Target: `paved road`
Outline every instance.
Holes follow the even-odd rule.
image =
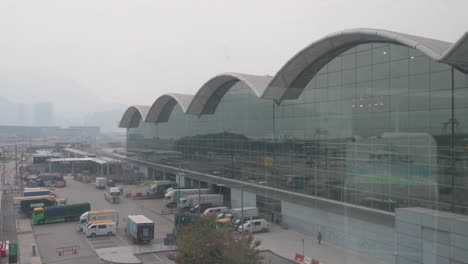
[[[70,176],[67,180],[67,187],[60,189],[55,189],[57,196],[68,199],[68,204],[84,202],[90,202],[92,210],[116,208],[119,212],[120,221],[117,235],[92,238],[85,238],[76,228],[78,223],[63,223],[51,224],[40,226],[33,226],[33,230],[36,237],[39,252],[44,262],[49,263],[67,263],[71,264],[88,263],[98,263],[98,257],[94,249],[131,245],[131,241],[124,235],[124,225],[123,218],[130,214],[143,214],[155,222],[155,243],[161,242],[166,233],[171,232],[173,223],[166,218],[145,207],[140,203],[136,201],[123,198],[120,204],[111,204],[104,199],[103,190],[97,190],[93,184],[85,184],[74,181]],[[79,245],[80,249],[77,255],[69,254],[65,256],[58,256],[56,252],[56,248],[71,245]],[[163,203],[159,200],[152,200],[151,203]],[[147,257],[144,263],[155,263],[153,262],[147,262]],[[85,263],[84,259],[88,260]]]
[[[13,243],[17,242],[16,225],[15,220],[15,216],[10,214],[11,213],[15,212],[13,198],[18,195],[10,191],[6,191],[2,196],[0,208],[1,208],[2,215],[0,221],[0,240],[8,240]],[[5,180],[7,184],[13,182],[15,166],[14,160],[9,162],[5,163]],[[0,175],[3,169],[0,163]]]

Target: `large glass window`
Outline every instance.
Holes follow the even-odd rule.
[[[367,43],[348,50],[325,65],[308,83],[298,99],[283,101],[279,104],[269,100],[259,99],[242,81],[231,87],[218,103],[214,114],[197,116],[187,115],[176,104],[167,123],[152,124],[140,123],[140,127],[128,129],[127,149],[142,152],[144,158],[152,161],[252,183],[345,202],[392,212],[396,207],[421,206],[468,214],[468,111],[468,76],[444,64],[437,63],[415,49],[393,44]]]

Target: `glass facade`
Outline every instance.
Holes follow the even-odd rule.
[[[214,114],[197,116],[184,114],[178,104],[174,108],[168,122],[155,124],[140,123],[140,127],[128,129],[127,144],[128,151],[138,153],[142,159],[153,162],[291,191],[392,212],[397,208],[417,206],[468,214],[468,92],[467,75],[447,65],[435,62],[414,49],[394,44],[371,43],[359,45],[339,55],[322,68],[307,84],[299,98],[278,103],[258,98],[244,83],[238,82],[221,99]]]

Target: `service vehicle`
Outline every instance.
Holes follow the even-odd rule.
[[[230,210],[225,206],[221,206],[223,207],[215,207],[206,209],[206,210],[202,213],[207,216],[210,215],[216,215],[218,213],[222,213],[227,212]]]
[[[259,232],[267,232],[268,230],[268,222],[264,219],[257,219],[253,220],[250,220],[246,221],[243,225],[239,226],[237,230],[240,232],[248,232],[252,233]]]
[[[131,238],[134,243],[147,243],[154,239],[154,222],[143,215],[129,215],[125,218],[126,224],[125,233]]]
[[[104,193],[104,196],[106,200],[112,203],[120,203],[120,189],[117,187],[106,187],[106,189]]]
[[[231,220],[235,219],[236,216],[228,211],[227,213],[221,213],[217,214],[215,218],[218,219],[229,218]]]
[[[212,207],[218,206],[222,206],[224,202],[224,196],[220,194],[205,194],[201,195],[195,194],[193,195],[189,195],[185,197],[179,199],[179,208],[191,208],[199,204],[200,203],[210,203],[214,206]]]
[[[102,221],[96,221],[91,223],[87,225],[83,233],[86,237],[92,237],[108,235],[109,236],[116,235],[117,231],[116,223],[108,220],[103,220],[105,221],[100,220]]]
[[[119,223],[119,215],[116,209],[107,209],[105,210],[98,210],[90,211],[83,213],[80,217],[79,225],[78,226],[80,231],[83,231],[86,226],[90,221],[103,220],[111,220],[116,223],[117,226]]]
[[[216,228],[227,227],[231,229],[233,228],[231,224],[231,219],[229,218],[219,218],[221,219],[216,219]]]
[[[38,207],[34,208],[33,212],[32,217],[33,224],[41,224],[62,222],[77,221],[83,213],[90,210],[90,203],[77,203],[79,204],[74,204],[62,206],[46,207]]]
[[[97,189],[103,189],[105,188],[107,183],[107,179],[103,177],[97,177],[95,181],[95,185]]]
[[[165,201],[167,207],[176,206],[180,199],[188,195],[201,194],[208,194],[212,191],[209,189],[178,189],[180,190],[175,190],[168,192],[164,195],[164,203]]]

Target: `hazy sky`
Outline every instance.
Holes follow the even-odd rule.
[[[305,46],[325,35],[338,30],[361,27],[380,28],[455,42],[468,28],[468,0],[345,0],[341,1],[323,0],[285,1],[265,0],[234,0],[230,1],[214,0],[148,0],[144,1],[94,0],[58,1],[34,0],[1,0],[0,5],[0,71],[37,70],[66,76],[105,100],[128,104],[150,104],[160,95],[168,92],[195,93],[204,82],[215,75],[226,71],[266,75],[274,75],[287,60]]]

